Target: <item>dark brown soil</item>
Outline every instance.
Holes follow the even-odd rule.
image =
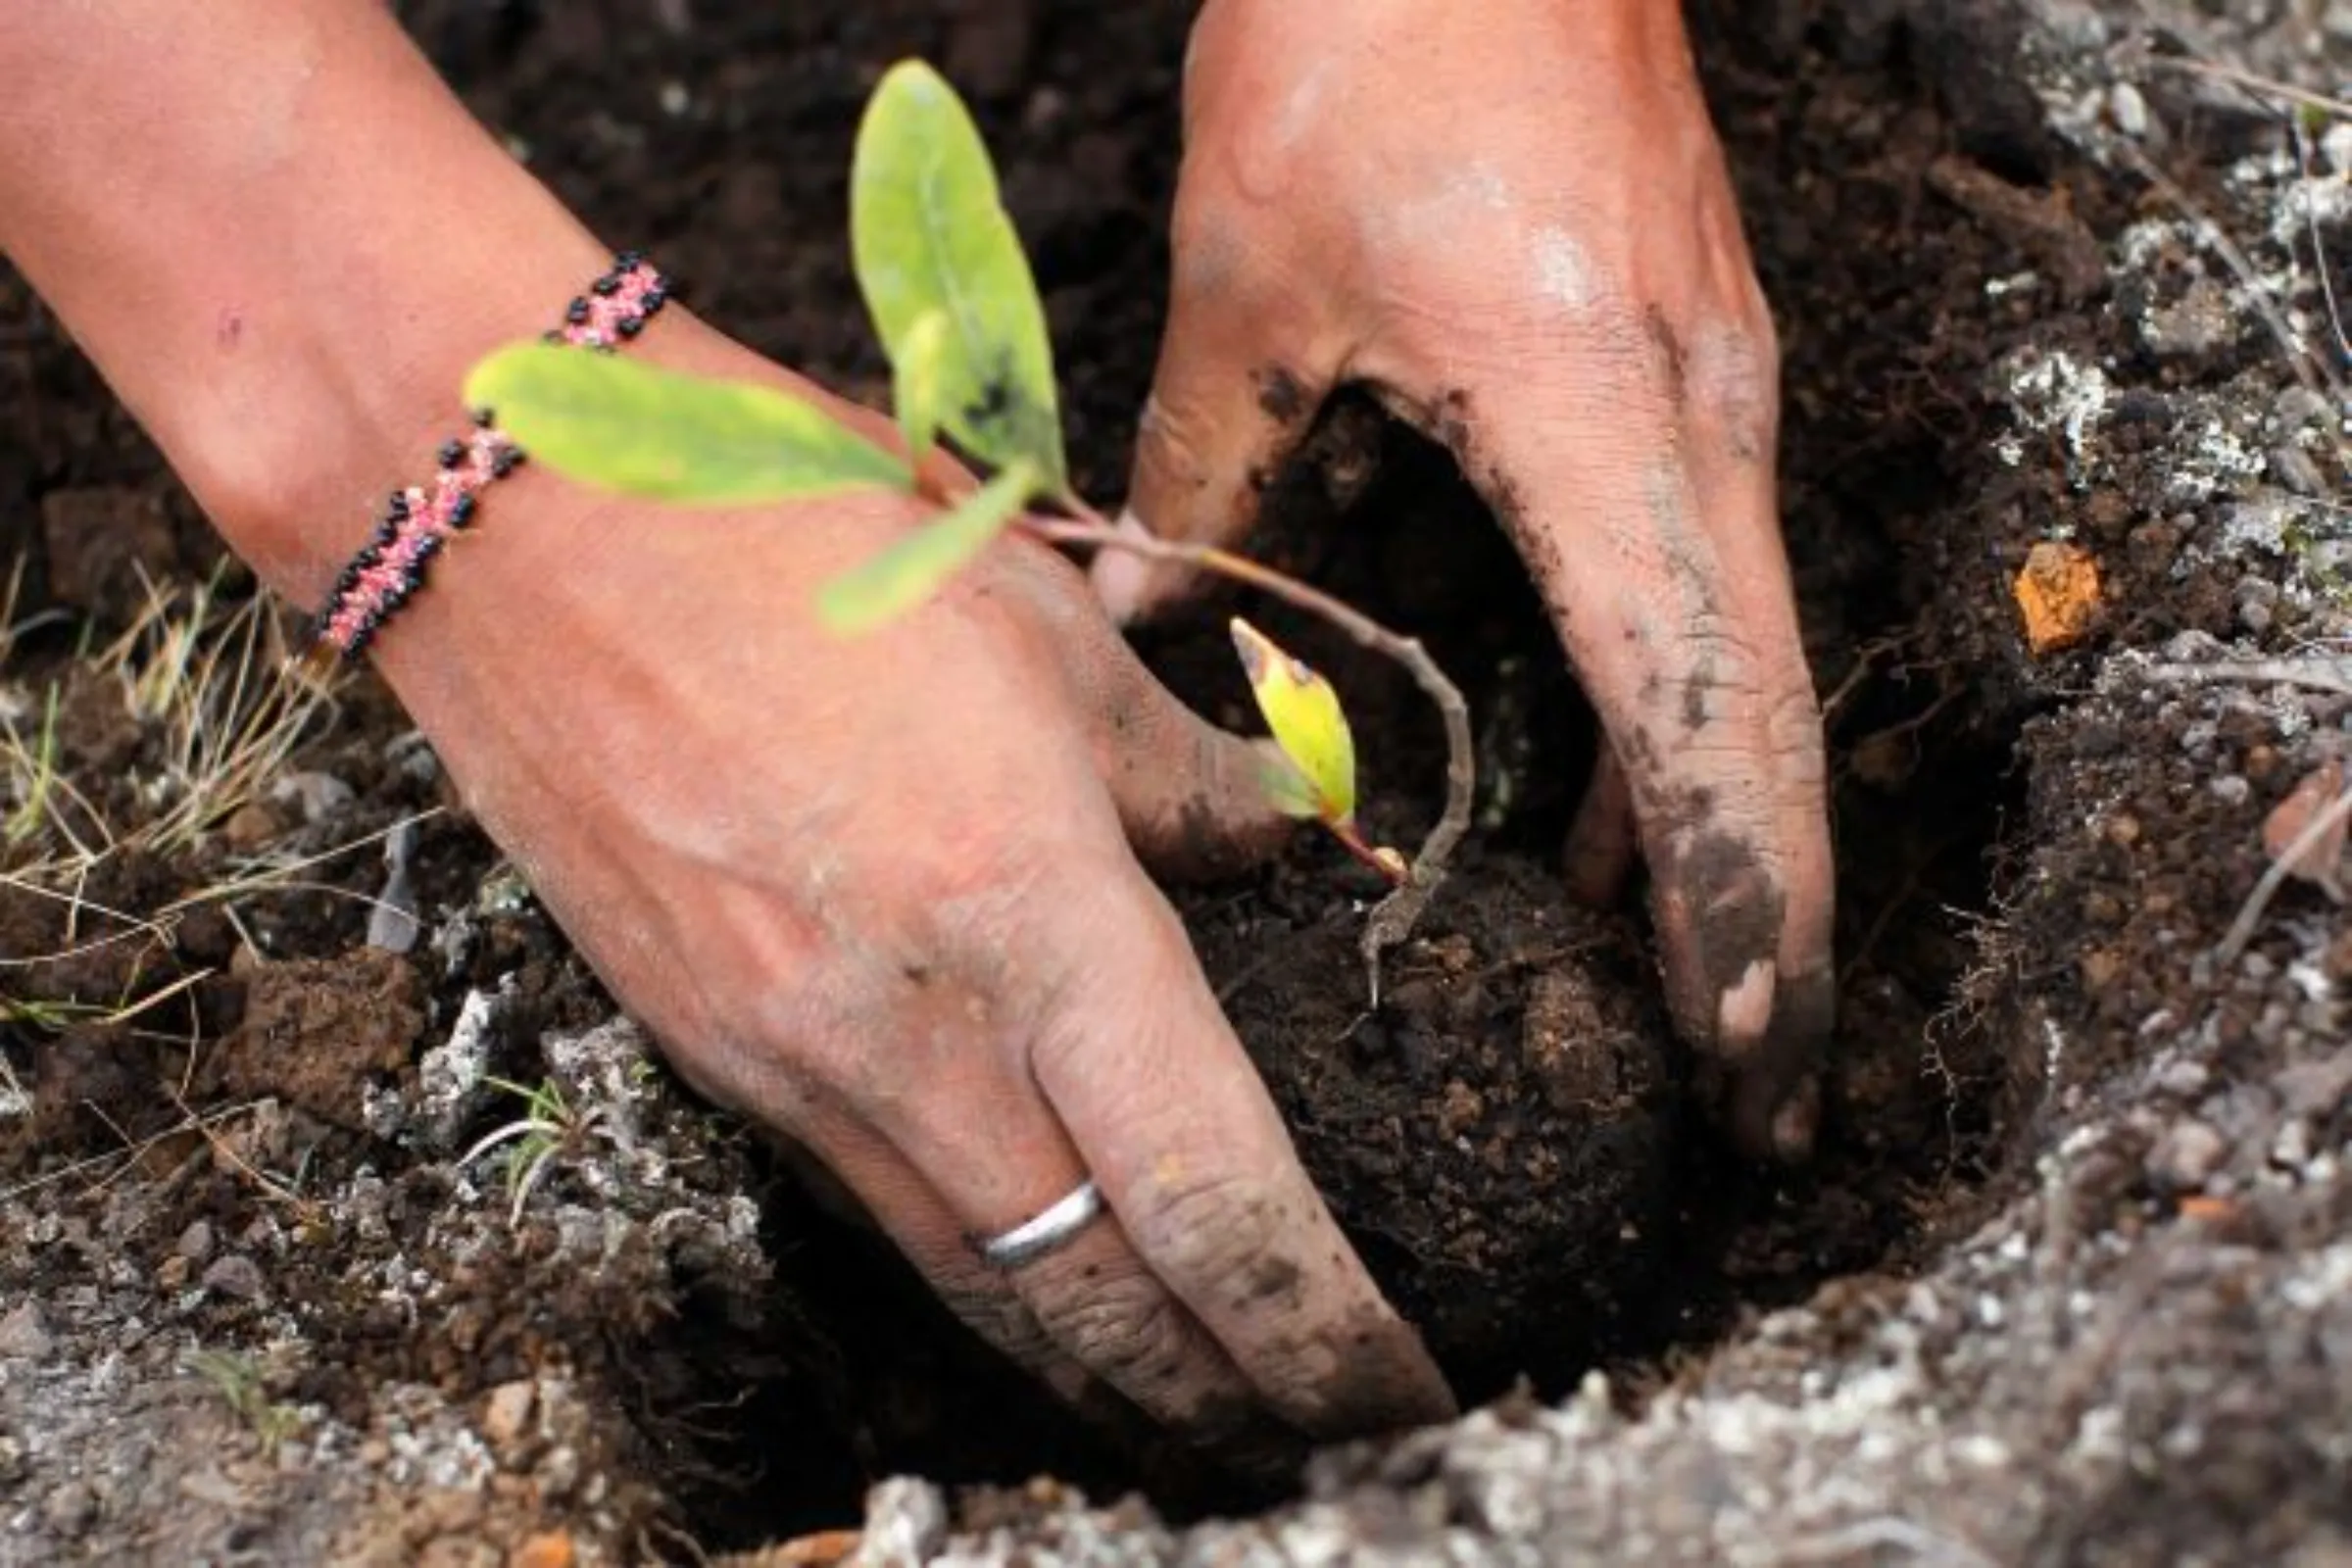
[[[1348,402],[1271,490],[1264,550],[1423,635],[1472,697],[1486,776],[1478,835],[1371,1009],[1353,943],[1371,888],[1334,849],[1310,842],[1250,882],[1181,895],[1206,967],[1342,1223],[1473,1399],[1526,1379],[1545,1397],[1607,1366],[1627,1398],[1671,1381],[1742,1324],[1841,1278],[1916,1271],[2013,1194],[2056,1094],[2098,1091],[2195,984],[2186,932],[2212,940],[2260,867],[2246,794],[2184,788],[2146,749],[2183,747],[2267,799],[2297,765],[2262,713],[2082,716],[2101,653],[2238,627],[2243,563],[2188,547],[2198,519],[2171,491],[2172,405],[2118,397],[2096,486],[2053,428],[1998,460],[2023,350],[2110,364],[2135,302],[2111,299],[2104,244],[2148,198],[2054,137],[1990,7],[1698,6],[1701,53],[1788,354],[1785,511],[1816,677],[1830,704],[1840,869],[1840,1020],[1822,1157],[1786,1176],[1737,1166],[1687,1105],[1639,916],[1568,907],[1554,860],[1592,748],[1591,721],[1502,540],[1442,455]],[[388,1559],[561,1528],[594,1550],[658,1551],[667,1530],[720,1547],[853,1520],[865,1483],[900,1469],[954,1483],[1054,1473],[1192,1511],[1239,1496],[1144,1441],[1103,1446],[963,1337],[876,1240],[809,1194],[752,1133],[701,1108],[602,1032],[612,1006],[483,840],[448,811],[419,822],[409,868],[425,941],[397,956],[363,945],[386,870],[370,836],[445,802],[435,766],[365,676],[314,727],[294,765],[349,787],[339,806],[265,793],[171,856],[112,856],[78,898],[144,920],[270,855],[290,861],[368,841],[305,871],[302,888],[201,901],[154,926],[105,925],[70,902],[0,888],[0,949],[11,960],[0,1043],[33,1108],[0,1120],[0,1300],[37,1303],[34,1329],[171,1390],[183,1339],[250,1356],[263,1400],[295,1410],[318,1468],[308,1513],[277,1493],[275,1547]],[[882,66],[906,53],[938,59],[973,93],[1049,300],[1082,487],[1115,496],[1156,343],[1185,5],[659,6],[416,0],[399,9],[474,105],[604,233],[661,255],[707,317],[773,356],[877,401],[886,386],[847,271],[843,181],[856,112]],[[35,301],[0,275],[0,557],[25,568],[1,696],[61,684],[60,762],[111,823],[133,824],[161,742],[80,655],[139,610],[138,568],[194,579],[220,564],[184,498]],[[1407,842],[1438,800],[1436,726],[1402,678],[1275,613],[1270,622],[1335,670],[1362,731],[1374,828]],[[520,1108],[456,1067],[455,1036],[478,1040],[486,1069],[597,1107],[511,1233],[504,1185],[457,1157]],[[2097,552],[2112,606],[2089,647],[2038,663],[2024,651],[2007,586],[2031,544],[2063,532]],[[1220,639],[1180,628],[1146,639],[1156,665],[1211,717],[1246,728],[1246,700]],[[55,1541],[99,1545],[155,1526],[127,1494],[26,1492]],[[2164,396],[2222,387],[2264,354],[2251,336],[2153,367]],[[189,981],[164,1009],[103,1026],[20,1005],[118,1002]],[[272,1445],[172,1404],[173,1443],[251,1443],[260,1495]],[[432,1479],[470,1419],[496,1477],[487,1492]],[[2246,127],[2162,103],[2216,168]],[[355,1435],[371,1484],[329,1483],[330,1430]],[[2223,1038],[2258,1034],[2252,1003]]]

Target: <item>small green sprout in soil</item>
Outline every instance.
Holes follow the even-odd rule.
[[[553,1078],[544,1079],[536,1088],[487,1074],[482,1081],[523,1101],[523,1115],[487,1133],[461,1156],[457,1166],[462,1169],[491,1151],[508,1146],[504,1160],[505,1181],[510,1198],[510,1229],[518,1227],[529,1199],[558,1156],[571,1150],[602,1116],[600,1109],[575,1110]]]
[[[1377,998],[1379,953],[1409,933],[1470,819],[1475,771],[1466,705],[1421,645],[1312,587],[1226,550],[1114,527],[1071,487],[1043,305],[976,125],[953,88],[929,67],[909,60],[885,74],[862,119],[851,170],[851,237],[859,288],[894,369],[893,402],[904,453],[887,452],[812,404],[768,387],[687,376],[587,350],[537,342],[504,349],[473,369],[465,391],[470,406],[489,409],[534,459],[575,478],[640,497],[704,505],[749,505],[878,487],[906,490],[937,506],[937,516],[823,587],[815,609],[824,625],[843,635],[867,632],[919,606],[1009,528],[1057,547],[1122,551],[1224,577],[1294,605],[1406,668],[1443,712],[1449,751],[1445,810],[1414,859],[1366,841],[1356,827],[1353,739],[1338,697],[1323,677],[1238,619],[1235,643],[1282,759],[1268,767],[1268,791],[1280,809],[1320,823],[1394,888],[1370,919],[1361,943]],[[986,477],[974,487],[931,456],[945,444]]]
[[[195,1349],[184,1356],[183,1367],[212,1386],[233,1414],[254,1433],[264,1456],[273,1455],[282,1443],[300,1431],[302,1420],[299,1410],[270,1398],[263,1374],[251,1358],[234,1352]]]

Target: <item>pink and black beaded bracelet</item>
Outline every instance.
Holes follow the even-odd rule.
[[[341,570],[327,604],[314,621],[319,651],[352,660],[361,655],[387,619],[423,586],[428,565],[450,538],[472,522],[481,491],[523,462],[524,452],[495,426],[494,410],[474,411],[473,427],[466,436],[446,441],[439,450],[439,470],[431,486],[411,486],[391,493],[371,538]],[[671,283],[634,252],[622,252],[611,269],[568,305],[563,324],[546,332],[545,339],[609,352],[638,335],[670,296]]]

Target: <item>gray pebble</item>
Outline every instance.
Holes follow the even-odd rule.
[[[266,1294],[267,1286],[263,1271],[251,1258],[241,1253],[228,1253],[216,1260],[204,1272],[200,1281],[206,1289],[220,1295],[248,1301],[260,1300]]]
[[[2314,497],[2325,494],[2328,488],[2326,478],[2308,454],[2295,446],[2281,446],[2273,450],[2268,458],[2272,474],[2281,486],[2301,496]]]
[[[26,1299],[0,1320],[0,1357],[20,1357],[36,1360],[45,1356],[51,1348],[52,1342],[36,1301]]]
[[[96,1508],[96,1499],[88,1486],[80,1481],[70,1481],[51,1493],[42,1507],[43,1520],[51,1530],[63,1537],[78,1537],[90,1524]]]
[[[174,1249],[175,1253],[192,1265],[203,1265],[213,1256],[216,1243],[212,1226],[207,1220],[199,1219],[190,1224],[179,1237]]]
[[[2185,1190],[2202,1188],[2227,1156],[2228,1145],[2222,1135],[2204,1121],[2185,1119],[2173,1125],[2149,1152],[2145,1166],[2151,1178],[2174,1188]]]

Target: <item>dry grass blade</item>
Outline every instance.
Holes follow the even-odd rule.
[[[167,856],[190,850],[209,830],[260,795],[331,702],[322,689],[304,681],[266,600],[251,598],[222,614],[216,581],[165,592],[148,581],[146,609],[97,662],[117,674],[133,719],[163,728],[161,773],[148,786],[166,805],[127,841],[140,849]]]
[[[2343,789],[2313,814],[2295,838],[2277,853],[2214,953],[2218,966],[2225,968],[2234,963],[2252,940],[2269,906],[2286,880],[2296,875],[2316,846],[2332,834],[2339,832],[2352,814],[2352,788]]]

